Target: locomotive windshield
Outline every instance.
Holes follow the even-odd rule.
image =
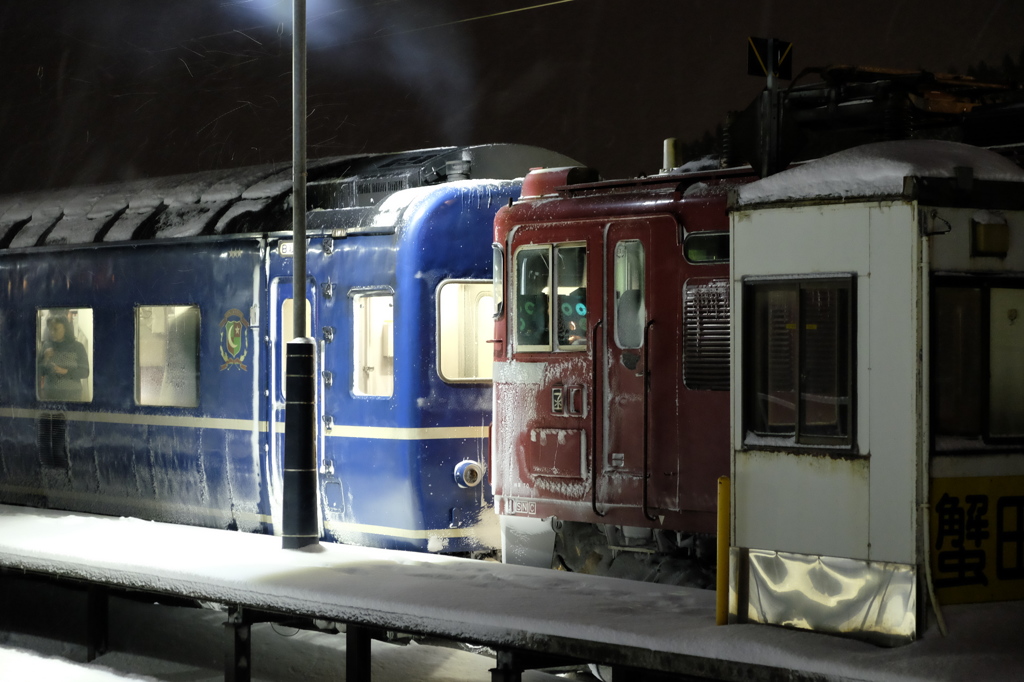
[[[515,254],[515,335],[517,348],[521,350],[550,350],[549,312],[550,270],[550,246],[523,248]]]
[[[565,246],[556,248],[557,260],[556,278],[558,294],[557,324],[558,334],[558,344],[560,349],[574,350],[586,348],[586,315],[587,311],[586,298],[586,246]]]
[[[558,350],[585,350],[587,346],[587,257],[585,245],[569,244],[554,246],[531,246],[520,249],[515,255],[514,318],[516,346],[519,351],[552,351],[551,328],[556,330],[555,344]],[[551,308],[550,292],[554,289],[556,293],[555,308]],[[549,265],[553,254],[555,262],[554,273]]]

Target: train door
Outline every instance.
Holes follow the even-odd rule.
[[[605,269],[604,294],[604,317],[607,322],[604,333],[603,356],[604,381],[603,400],[605,443],[597,496],[598,502],[639,507],[644,464],[647,404],[646,385],[647,365],[647,298],[649,294],[644,267],[647,250],[645,244],[646,231],[635,221],[611,223],[607,226],[604,247]]]
[[[611,222],[606,229],[604,244],[604,317],[606,321],[602,348],[604,375],[603,385],[604,443],[601,472],[596,498],[597,502],[633,507],[646,507],[645,480],[649,471],[648,453],[650,352],[651,310],[655,309],[653,298],[656,293],[649,284],[648,261],[653,253],[650,224],[647,218]]]
[[[287,344],[294,338],[293,318],[295,301],[292,277],[273,277],[270,283],[270,379],[268,412],[270,425],[270,455],[268,464],[269,478],[268,484],[271,494],[275,526],[282,522],[278,512],[283,492],[285,397]],[[310,283],[306,293],[306,323],[305,336],[312,336],[312,330],[317,329],[317,310],[314,289]],[[318,427],[316,446],[319,450],[323,444]],[[318,394],[317,419],[319,423],[321,411]],[[324,470],[318,455],[317,462],[323,478]]]

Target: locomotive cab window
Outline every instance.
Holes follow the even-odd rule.
[[[135,318],[136,337],[135,400],[138,405],[193,407],[198,406],[199,348],[199,306],[137,306]],[[234,336],[243,331],[239,329],[225,329],[229,343],[240,343]]]
[[[748,437],[769,437],[774,444],[787,444],[849,446],[853,444],[853,403],[852,399],[854,344],[853,305],[853,277],[840,279],[816,279],[747,283],[744,289],[744,307],[746,314],[744,368],[747,375],[744,388],[744,419]]]
[[[448,382],[490,382],[492,375],[492,350],[487,341],[492,337],[494,329],[494,301],[492,284],[488,281],[446,281],[439,286],[437,297],[437,360],[439,377]]]
[[[557,265],[555,283],[557,290],[557,304],[556,315],[558,348],[564,350],[585,350],[587,343],[587,308],[586,247],[582,245],[558,246],[555,251]]]
[[[697,264],[720,264],[729,262],[729,232],[691,232],[684,237],[684,254],[687,261]]]
[[[36,340],[37,348],[36,360],[37,368],[36,383],[37,399],[45,401],[76,402],[91,402],[93,395],[92,365],[93,355],[93,311],[88,308],[52,308],[37,310]]]
[[[550,292],[550,246],[528,247],[519,250],[515,255],[513,324],[517,351],[543,351],[551,349],[549,296]]]
[[[1024,282],[1012,283],[988,281],[966,284],[961,280],[936,283],[933,297],[932,334],[934,428],[938,447],[945,449],[968,447],[979,441],[1019,441],[1024,438],[1024,323],[1019,319],[1024,310]]]
[[[512,303],[514,336],[517,351],[578,351],[587,349],[587,261],[586,246],[582,244],[566,244],[523,247],[516,252]]]
[[[376,293],[364,294],[352,294],[352,301],[354,317],[353,324],[354,373],[353,378],[353,393],[362,396],[388,397],[393,395],[394,379],[393,295]]]

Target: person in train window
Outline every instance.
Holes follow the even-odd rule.
[[[87,353],[82,343],[75,339],[68,318],[59,315],[49,317],[46,324],[48,337],[42,347],[38,360],[39,388],[39,397],[44,400],[65,401],[82,401],[82,379],[89,377],[89,365]]]

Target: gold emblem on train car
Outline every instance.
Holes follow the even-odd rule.
[[[250,325],[242,311],[238,309],[231,309],[225,313],[224,317],[220,323],[220,352],[224,363],[220,367],[221,372],[233,366],[243,370],[249,369],[244,363],[247,354],[248,346],[248,336],[246,332]]]

